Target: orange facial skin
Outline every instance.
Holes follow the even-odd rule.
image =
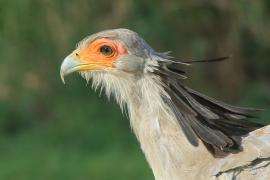
[[[125,49],[121,43],[109,39],[103,38],[96,40],[89,44],[86,48],[80,49],[76,49],[73,53],[73,55],[75,55],[77,60],[86,65],[87,66],[81,66],[78,70],[82,71],[83,70],[89,70],[89,66],[92,69],[98,69],[102,68],[113,67],[113,62],[115,62],[117,58],[127,53],[126,49]],[[105,45],[108,46],[112,49],[112,53],[108,55],[104,54],[100,51],[100,48]]]

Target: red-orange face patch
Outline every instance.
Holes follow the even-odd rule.
[[[74,53],[79,60],[83,62],[90,63],[92,63],[96,65],[100,65],[104,67],[112,67],[113,62],[116,61],[117,58],[122,55],[127,54],[127,51],[120,42],[114,41],[106,38],[102,38],[94,41],[89,44],[86,48],[82,49],[78,49],[74,51]]]

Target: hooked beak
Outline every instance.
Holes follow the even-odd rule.
[[[85,61],[81,60],[80,56],[75,50],[74,52],[67,56],[62,63],[60,70],[60,74],[62,82],[65,84],[65,79],[64,81],[65,76],[66,76],[74,72],[86,71],[99,69],[104,68],[109,66],[104,62],[98,62],[94,61],[95,57],[91,58],[91,60],[87,61]]]
[[[79,61],[79,60],[74,53],[72,53],[66,57],[62,63],[60,70],[60,74],[62,82],[65,84],[65,79],[64,81],[65,76],[66,76],[74,72],[86,70],[85,68],[90,66],[88,63],[84,63]]]

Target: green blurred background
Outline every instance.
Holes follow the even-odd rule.
[[[146,162],[136,140],[129,127],[128,119],[122,114],[115,102],[108,102],[104,96],[98,97],[99,93],[95,93],[77,74],[67,78],[67,85],[63,85],[59,77],[59,68],[62,61],[74,48],[76,43],[85,36],[104,29],[124,27],[132,29],[140,34],[158,51],[172,51],[172,55],[183,60],[202,59],[227,55],[234,55],[229,61],[219,63],[195,65],[188,69],[190,79],[185,82],[195,89],[230,103],[267,109],[260,113],[259,122],[270,123],[270,8],[270,0],[247,1],[243,0],[234,1],[222,0],[147,0],[118,0],[110,1],[78,0],[74,1],[58,0],[0,0],[0,179],[21,180],[56,180],[63,179],[67,180],[80,179],[103,180],[111,179],[124,180],[153,179],[151,171]]]

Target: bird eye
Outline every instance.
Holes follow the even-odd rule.
[[[99,50],[100,50],[100,51],[103,55],[108,56],[112,55],[114,53],[113,49],[109,46],[108,45],[105,45],[101,46]]]

